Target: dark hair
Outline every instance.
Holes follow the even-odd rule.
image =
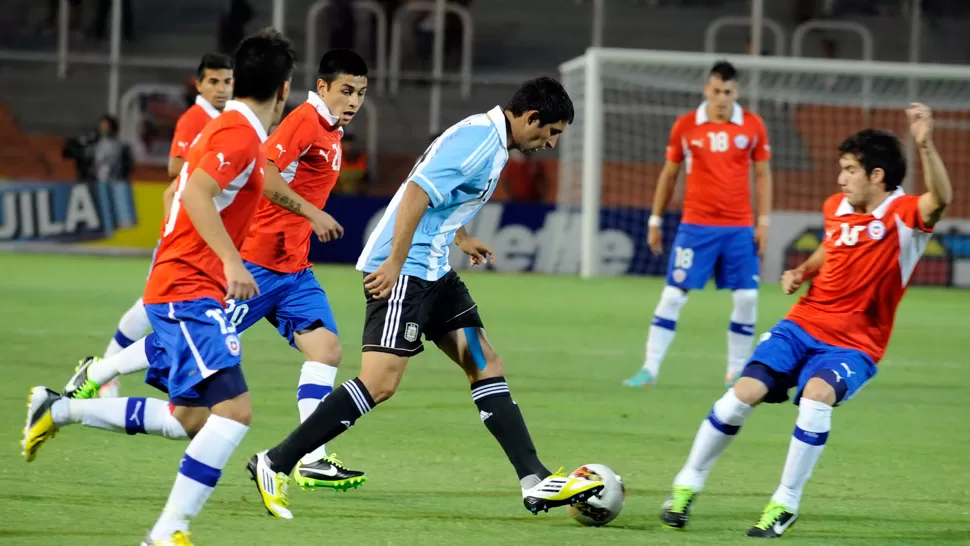
[[[547,77],[539,77],[522,84],[504,108],[516,117],[530,111],[537,111],[540,126],[563,121],[571,124],[574,120],[574,109],[572,101],[564,88],[557,80]]]
[[[268,28],[246,38],[240,44],[235,52],[234,67],[234,95],[236,99],[249,98],[262,102],[270,100],[291,77],[296,58],[296,54],[289,40],[278,31]]]
[[[361,56],[351,49],[340,48],[329,50],[320,60],[317,77],[330,84],[340,76],[345,74],[353,76],[367,76],[368,72],[367,64]]]
[[[196,72],[196,77],[200,82],[205,76],[205,70],[222,70],[224,69],[233,70],[233,59],[226,55],[215,53],[206,53],[202,58]]]
[[[709,73],[709,76],[717,76],[724,82],[735,80],[737,79],[737,70],[730,62],[723,60],[716,62],[712,67]]]
[[[886,191],[893,191],[899,187],[905,177],[907,167],[900,140],[894,135],[886,131],[874,129],[864,129],[846,138],[838,147],[841,156],[852,155],[864,169],[868,176],[878,167],[884,171],[884,182]]]
[[[103,114],[99,121],[104,121],[108,122],[110,131],[112,136],[117,135],[119,130],[119,123],[118,119],[110,114]]]

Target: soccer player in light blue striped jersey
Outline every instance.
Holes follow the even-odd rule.
[[[573,104],[562,86],[551,78],[540,78],[524,83],[505,107],[497,106],[487,112],[468,117],[446,130],[422,155],[371,234],[356,266],[363,272],[366,310],[360,375],[335,389],[289,437],[271,450],[260,452],[251,459],[250,468],[268,510],[274,514],[286,503],[284,486],[280,486],[301,456],[352,427],[358,419],[394,394],[409,359],[423,351],[422,334],[461,367],[470,382],[472,398],[487,429],[495,436],[518,475],[526,508],[534,512],[581,501],[595,500],[604,483],[550,472],[540,461],[520,410],[513,400],[506,382],[503,362],[488,341],[476,305],[465,285],[448,265],[449,248],[454,242],[477,266],[493,259],[491,250],[463,229],[492,195],[511,148],[527,153],[555,147],[560,135],[574,118]]]

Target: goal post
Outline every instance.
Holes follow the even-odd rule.
[[[584,277],[623,274],[664,274],[668,256],[654,257],[647,247],[647,223],[653,190],[663,162],[671,126],[678,116],[696,109],[703,101],[702,90],[712,64],[725,58],[739,70],[740,103],[765,119],[771,145],[774,186],[772,225],[762,275],[775,280],[792,252],[792,238],[821,224],[819,211],[824,198],[838,191],[836,148],[841,140],[855,131],[869,126],[892,131],[908,145],[909,169],[905,187],[909,192],[923,188],[903,111],[913,100],[927,103],[935,111],[937,144],[954,180],[956,199],[948,214],[958,230],[970,234],[970,103],[970,67],[943,65],[771,57],[590,47],[585,54],[560,65],[561,81],[573,99],[576,111],[575,123],[561,136],[556,209],[578,223],[578,229],[566,230],[560,237],[579,236],[579,274]],[[675,196],[664,219],[664,249],[669,252],[679,218],[683,188],[683,167]],[[759,97],[757,105],[746,102],[753,94]],[[729,145],[747,146],[743,139]]]

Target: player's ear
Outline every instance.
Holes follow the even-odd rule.
[[[882,168],[876,167],[871,172],[868,177],[870,181],[875,184],[882,184],[885,179],[885,172]]]
[[[287,100],[290,92],[290,88],[291,80],[286,80],[288,81],[284,81],[278,92],[277,99],[284,104]]]
[[[526,113],[526,118],[527,124],[531,125],[540,123],[540,119],[538,111],[533,110]]]

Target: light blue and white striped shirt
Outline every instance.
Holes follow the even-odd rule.
[[[506,122],[503,109],[497,106],[487,112],[471,116],[450,127],[435,140],[419,159],[409,176],[396,193],[369,238],[356,265],[356,269],[369,273],[375,271],[389,257],[396,213],[408,183],[417,184],[429,195],[430,203],[415,232],[402,274],[430,281],[438,280],[451,269],[448,262],[449,248],[458,229],[470,221],[492,195],[501,172],[508,159]]]

